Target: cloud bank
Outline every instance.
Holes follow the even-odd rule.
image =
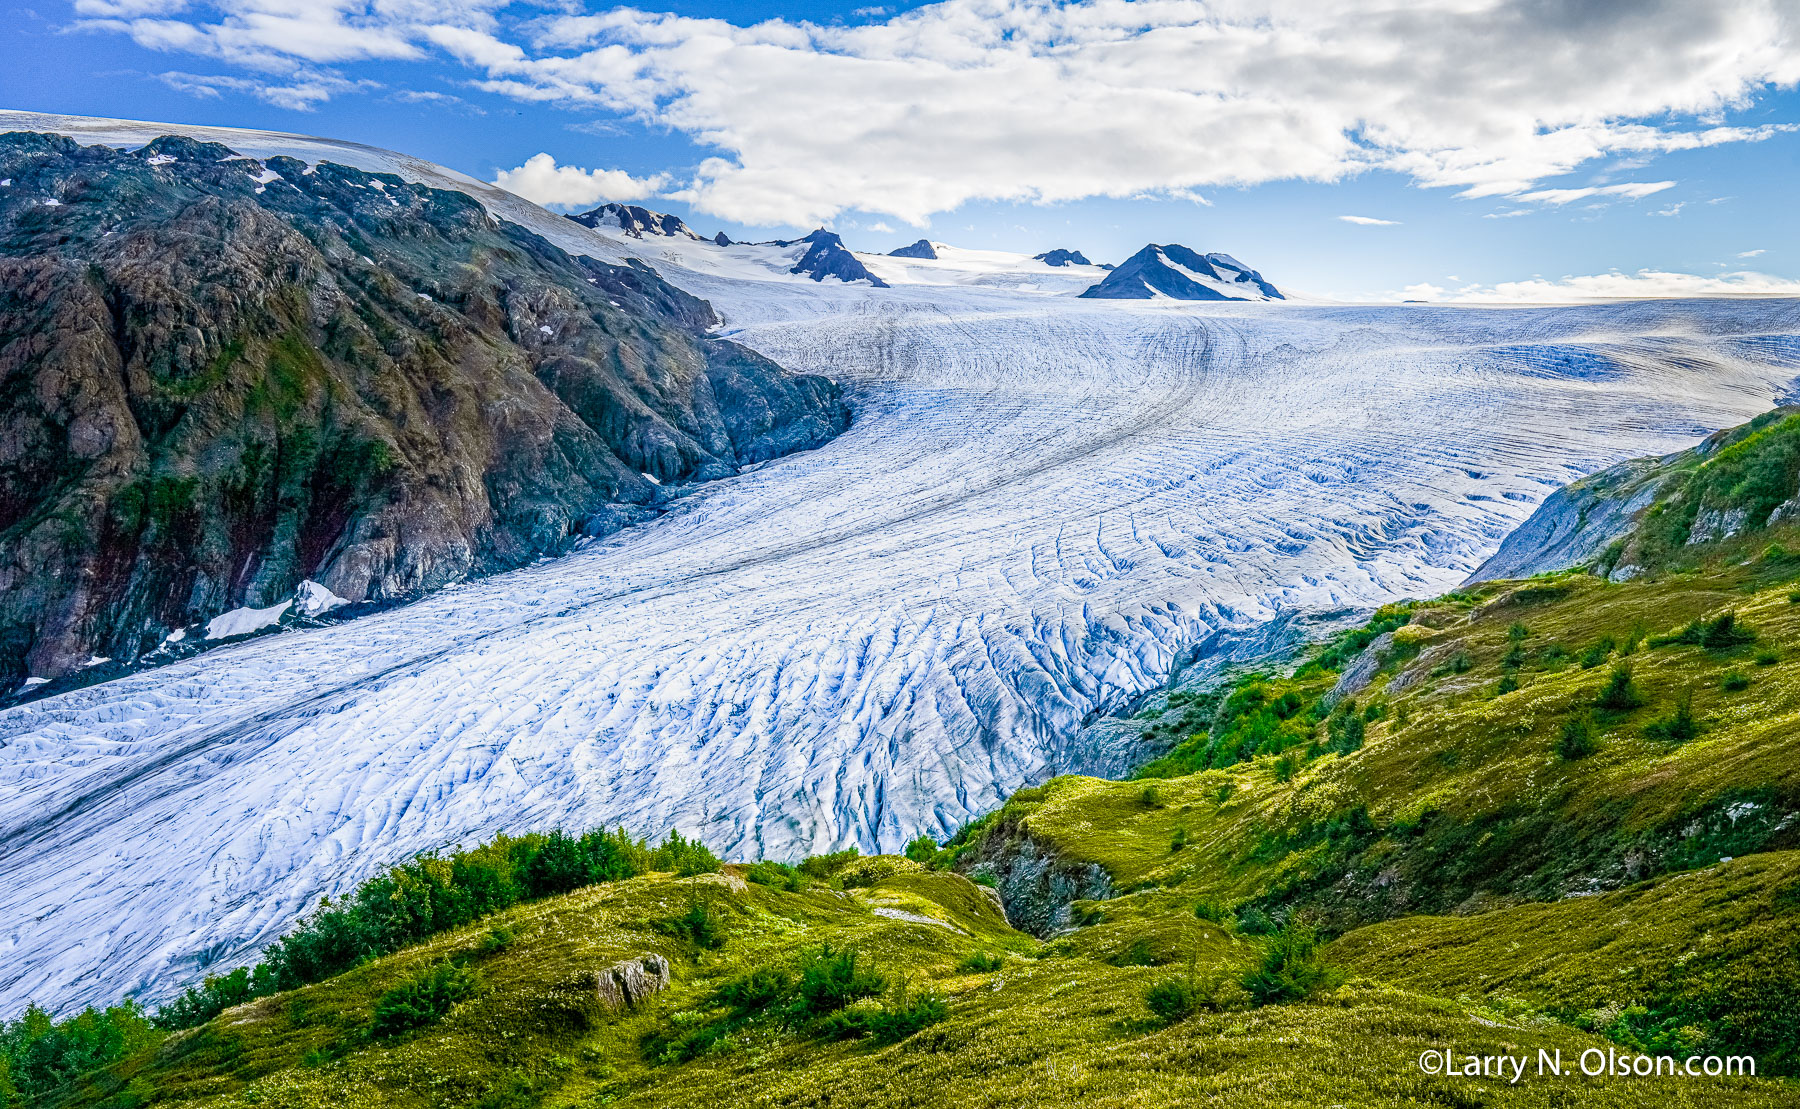
[[[1406,286],[1403,298],[1448,303],[1566,303],[1574,301],[1688,297],[1751,296],[1786,297],[1800,296],[1800,281],[1747,271],[1710,275],[1701,275],[1644,269],[1631,274],[1617,273],[1566,277],[1553,281],[1540,278],[1489,285],[1469,285],[1454,290],[1428,284]]]
[[[316,95],[358,62],[450,59],[476,88],[520,100],[602,111],[684,133],[710,152],[676,195],[703,211],[749,224],[811,224],[853,208],[918,224],[972,200],[1058,202],[1298,180],[1329,182],[1376,167],[1406,175],[1420,185],[1552,206],[1588,196],[1642,197],[1663,181],[1564,189],[1541,184],[1602,157],[1634,157],[1768,138],[1778,125],[1730,126],[1724,118],[1763,89],[1800,82],[1799,14],[1791,0],[1656,0],[1627,4],[1596,0],[1310,0],[1304,3],[1269,0],[955,0],[847,27],[774,20],[748,25],[622,9],[578,16],[547,0],[530,16],[503,0],[78,0],[82,29],[125,34],[148,48],[210,57]]]

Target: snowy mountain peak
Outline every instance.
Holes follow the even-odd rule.
[[[1202,255],[1178,244],[1151,244],[1139,251],[1107,277],[1080,295],[1092,299],[1169,299],[1195,301],[1285,299],[1279,291],[1257,273],[1223,252]]]
[[[1035,259],[1053,267],[1061,267],[1073,264],[1085,266],[1094,264],[1079,251],[1059,248],[1033,256]]]
[[[683,237],[704,242],[703,237],[693,231],[677,216],[652,211],[639,206],[616,203],[609,203],[585,213],[569,216],[571,220],[590,228],[617,228],[635,239],[647,236]]]
[[[937,260],[939,256],[934,244],[929,240],[922,238],[916,242],[910,245],[898,248],[888,253],[890,257],[912,258],[917,259]]]
[[[887,288],[887,283],[869,271],[853,252],[844,246],[839,235],[821,228],[800,239],[777,244],[785,247],[801,242],[811,243],[810,247],[789,272],[821,281],[828,276],[845,282],[866,281],[873,287]]]

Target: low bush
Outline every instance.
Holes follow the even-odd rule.
[[[378,1039],[391,1037],[438,1022],[457,1004],[475,995],[479,985],[472,972],[447,961],[434,964],[381,994],[374,1007],[369,1033]]]
[[[857,1000],[881,995],[888,988],[885,976],[869,966],[859,966],[858,953],[853,949],[835,949],[828,944],[802,957],[795,1007],[796,1015],[808,1018],[823,1017],[844,1008]]]
[[[1267,940],[1258,963],[1245,971],[1239,982],[1254,1004],[1258,1006],[1305,999],[1342,983],[1342,975],[1325,963],[1311,929],[1302,924],[1292,923]]]
[[[1632,671],[1629,665],[1621,663],[1613,667],[1607,683],[1596,697],[1595,705],[1602,710],[1613,713],[1628,713],[1643,706],[1643,698],[1633,682]]]
[[[932,863],[938,854],[940,849],[936,840],[929,835],[921,834],[906,844],[903,852],[906,858],[924,865]]]
[[[948,1015],[948,1006],[941,996],[930,990],[911,997],[903,981],[895,998],[878,1006],[845,1008],[830,1015],[820,1026],[820,1035],[837,1039],[872,1038],[881,1043],[894,1043],[907,1038],[926,1027],[943,1021]]]
[[[1727,671],[1722,677],[1721,684],[1723,689],[1733,692],[1740,692],[1749,688],[1751,683],[1748,676],[1736,669]]]
[[[1658,741],[1680,743],[1697,738],[1701,731],[1701,727],[1692,710],[1691,696],[1684,692],[1679,699],[1674,711],[1647,724],[1643,730],[1645,738]]]
[[[1594,727],[1588,714],[1584,712],[1567,718],[1561,726],[1555,749],[1558,756],[1566,760],[1577,760],[1593,754],[1597,748]]]
[[[1145,1005],[1155,1017],[1167,1024],[1172,1024],[1202,1011],[1223,1008],[1222,997],[1227,978],[1221,973],[1199,977],[1191,966],[1186,974],[1166,977],[1157,980],[1144,991]]]
[[[977,951],[968,956],[958,964],[958,970],[967,973],[991,973],[1001,970],[1005,964],[1002,956],[982,951]]]
[[[696,896],[690,898],[687,908],[680,914],[651,922],[655,930],[701,949],[718,949],[724,945],[726,938],[721,918],[706,899]]]
[[[810,887],[811,879],[796,867],[772,861],[760,861],[748,867],[745,874],[747,881],[772,888],[792,892],[800,892]]]

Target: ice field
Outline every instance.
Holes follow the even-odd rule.
[[[530,568],[453,587],[407,607],[330,628],[270,636],[0,714],[0,1011],[168,995],[204,972],[244,961],[314,904],[406,855],[511,831],[619,823],[643,835],[678,827],[726,855],[789,857],[851,843],[892,850],[920,831],[942,834],[1052,772],[1084,718],[1161,683],[1175,658],[1218,632],[1252,628],[1284,608],[1360,606],[1443,591],[1464,578],[1547,493],[1573,477],[1630,456],[1669,451],[1766,409],[1800,372],[1800,302],[1740,300],[1513,309],[1088,301],[1072,297],[1092,279],[971,258],[928,267],[870,258],[894,289],[814,283],[785,275],[773,250],[616,239],[531,209],[564,248],[643,257],[726,316],[724,333],[794,368],[833,375],[855,399],[855,425],[831,444],[695,489],[660,519]],[[278,152],[282,138],[162,126],[228,142],[249,155]],[[378,169],[377,154],[311,152]]]

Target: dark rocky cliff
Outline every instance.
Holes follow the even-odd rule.
[[[310,578],[353,601],[393,599],[565,549],[583,530],[604,531],[665,495],[657,484],[732,475],[741,466],[821,443],[847,426],[849,412],[832,382],[791,373],[744,348],[706,337],[713,310],[640,265],[612,266],[568,255],[522,228],[496,220],[471,198],[327,163],[240,159],[224,147],[168,137],[129,153],[34,133],[0,134],[0,674],[0,680],[64,675],[95,655],[132,660],[174,631],[238,606],[277,604]]]

